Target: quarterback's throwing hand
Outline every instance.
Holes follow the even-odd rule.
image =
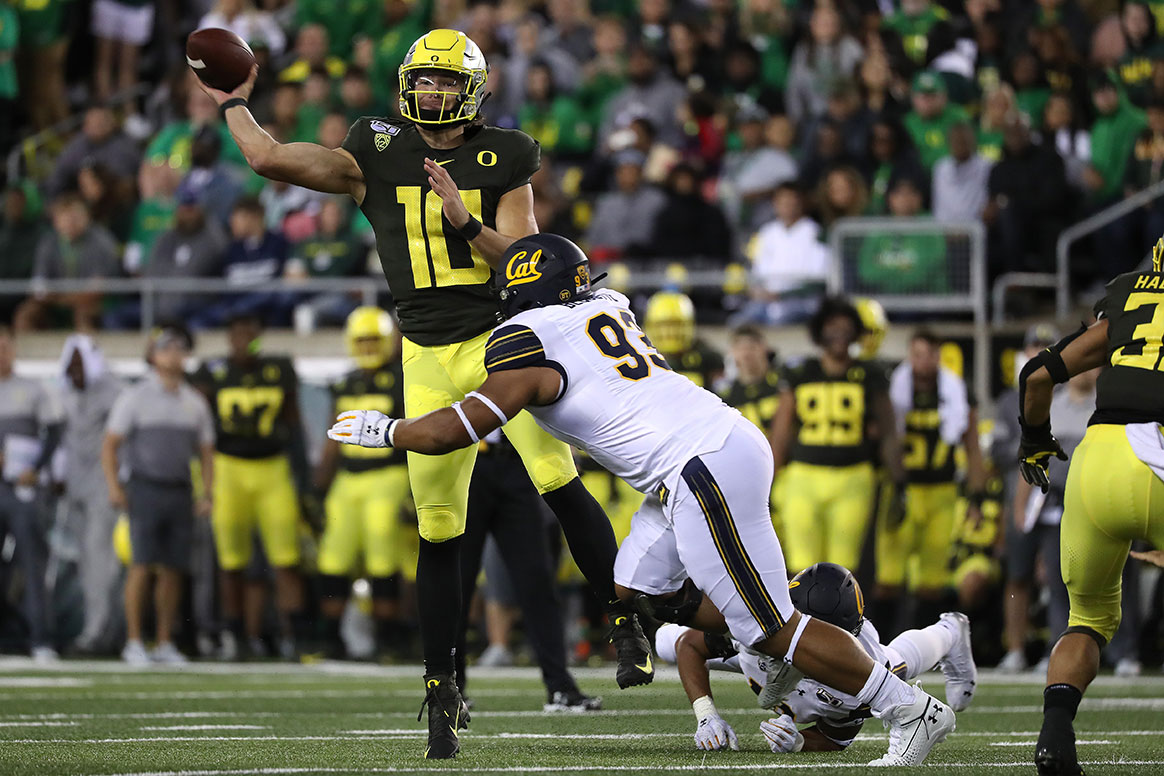
[[[738,752],[739,748],[737,735],[727,722],[717,714],[713,714],[700,720],[694,737],[697,748],[706,751],[714,751],[729,748]]]
[[[338,416],[336,422],[327,433],[329,438],[341,443],[370,448],[392,447],[392,427],[397,421],[375,410],[354,410],[342,413]]]
[[[804,738],[790,715],[785,714],[777,718],[770,719],[761,723],[760,728],[767,741],[773,753],[788,753],[801,751],[804,745]]]

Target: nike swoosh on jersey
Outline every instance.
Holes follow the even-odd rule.
[[[452,162],[453,161],[455,161],[453,159],[450,159],[446,160],[440,161],[436,161],[437,166],[442,166]]]

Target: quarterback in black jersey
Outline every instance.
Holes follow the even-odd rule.
[[[485,380],[485,343],[497,318],[489,283],[505,250],[517,239],[537,232],[530,177],[540,164],[539,144],[523,132],[486,126],[479,119],[490,69],[480,48],[461,31],[436,28],[415,41],[399,70],[399,118],[367,117],[355,121],[339,149],[308,143],[279,143],[260,127],[246,106],[259,70],[230,94],[201,85],[220,106],[233,137],[251,167],[263,176],[324,192],[350,194],[370,221],[398,313],[405,387],[405,415],[410,418],[453,405]],[[460,608],[459,540],[464,531],[469,485],[476,447],[437,456],[408,455],[408,469],[421,539],[417,566],[418,596],[430,733],[426,758],[451,758],[459,751],[456,729],[467,726],[469,716],[452,678]],[[538,490],[561,523],[571,553],[610,615],[619,662],[616,677],[621,687],[650,683],[649,645],[631,611],[616,600],[612,571],[617,545],[605,514],[581,484],[568,446],[543,432],[526,412],[509,423],[506,431]]]
[[[298,406],[298,380],[290,358],[260,353],[261,322],[253,315],[239,315],[228,323],[229,356],[205,362],[190,379],[207,397],[216,420],[216,450],[212,520],[219,565],[222,572],[222,600],[229,633],[238,642],[243,635],[244,572],[250,561],[255,531],[259,533],[267,559],[275,571],[277,606],[297,632],[288,635],[304,639],[303,586],[299,569],[300,555],[298,528],[300,513],[296,482],[305,483],[307,464]]]
[[[1067,459],[1051,431],[1050,407],[1053,387],[1084,371],[1107,365],[1097,382],[1096,407],[1084,439],[1075,450],[1068,472],[1061,529],[1062,574],[1071,601],[1068,627],[1051,652],[1044,694],[1044,723],[1036,746],[1035,761],[1040,775],[1080,774],[1072,722],[1083,694],[1098,672],[1101,649],[1115,633],[1121,618],[1121,575],[1132,541],[1142,540],[1164,549],[1164,446],[1161,435],[1164,412],[1164,246],[1163,237],[1154,248],[1152,271],[1121,274],[1108,284],[1105,297],[1095,305],[1096,322],[1039,353],[1023,368],[1019,382],[1022,437],[1019,455],[1020,471],[1026,481],[1047,490],[1050,458]]]

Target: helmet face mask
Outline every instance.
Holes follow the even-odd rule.
[[[399,107],[401,115],[418,125],[429,128],[448,127],[466,123],[476,118],[483,101],[489,66],[479,48],[463,33],[454,30],[438,29],[427,33],[414,43],[399,70]]]

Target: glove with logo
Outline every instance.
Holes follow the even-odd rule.
[[[738,751],[739,747],[737,735],[727,722],[717,713],[700,719],[694,737],[697,748],[706,751],[715,751],[727,748]]]
[[[1056,438],[1052,435],[1049,421],[1040,426],[1032,426],[1025,423],[1020,419],[1022,433],[1018,458],[1021,475],[1028,484],[1039,487],[1043,493],[1047,492],[1049,485],[1049,478],[1048,474],[1050,459],[1054,457],[1065,462],[1068,458]]]
[[[392,447],[392,428],[398,420],[389,417],[380,412],[372,410],[354,410],[342,413],[337,417],[337,421],[327,433],[329,438],[344,444],[356,445],[369,448]]]
[[[777,718],[773,718],[761,723],[760,728],[767,741],[773,753],[789,753],[802,751],[804,744],[804,738],[790,715],[785,714]]]

